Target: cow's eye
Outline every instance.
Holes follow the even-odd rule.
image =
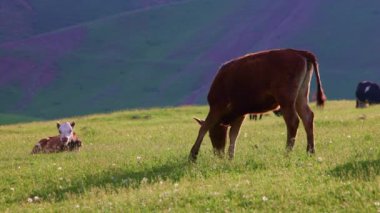
[[[72,131],[73,130],[69,130],[68,133],[70,134]]]

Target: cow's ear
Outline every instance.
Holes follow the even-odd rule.
[[[60,125],[60,123],[58,121],[56,124],[58,129],[59,129]]]
[[[71,127],[74,127],[75,126],[75,122],[74,121],[70,123]]]
[[[202,126],[205,122],[205,121],[194,117],[193,119],[196,121],[197,121],[198,124]]]

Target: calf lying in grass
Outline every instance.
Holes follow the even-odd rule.
[[[71,151],[78,150],[82,146],[81,142],[74,131],[73,130],[74,125],[75,127],[75,122],[66,122],[61,124],[57,122],[57,127],[59,131],[60,135],[46,138],[40,140],[34,147],[31,153],[31,154],[44,153],[50,153],[66,151]]]

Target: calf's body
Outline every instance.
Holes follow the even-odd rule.
[[[77,135],[73,130],[74,126],[75,126],[75,122],[65,122],[63,123],[57,123],[57,128],[60,134],[56,136],[41,139],[33,148],[31,154],[44,153],[49,153],[67,151],[72,151],[77,150],[82,146],[82,142],[79,139]]]
[[[317,83],[317,105],[323,105],[326,98],[323,91],[319,74],[318,65],[315,57],[311,52],[289,49],[280,49],[251,54],[238,58],[227,63],[222,66],[216,76],[211,86],[208,96],[208,101],[210,109],[205,121],[196,119],[201,126],[196,141],[192,148],[189,156],[190,160],[195,160],[199,151],[204,135],[209,132],[214,151],[218,154],[223,154],[225,148],[228,128],[230,127],[229,134],[230,144],[228,150],[229,157],[233,159],[235,148],[235,142],[245,115],[249,113],[262,113],[280,108],[284,118],[287,128],[287,149],[291,150],[293,146],[299,123],[299,117],[301,118],[307,134],[307,151],[314,154],[313,113],[308,105],[308,97],[313,69],[316,75]]]
[[[60,136],[55,136],[41,139],[37,144],[33,147],[32,154],[43,153],[50,153],[66,151],[72,151],[77,150],[82,146],[81,142],[78,138],[74,132],[73,136],[74,135],[73,139],[69,142],[68,143],[60,141]]]

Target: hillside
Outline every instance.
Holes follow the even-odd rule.
[[[36,142],[41,138],[57,134],[55,120],[49,121],[0,126],[0,193],[0,212],[183,212],[377,212],[380,208],[380,147],[378,143],[380,139],[379,106],[358,110],[352,108],[354,101],[332,101],[322,110],[316,109],[314,103],[316,151],[315,156],[308,156],[305,151],[306,145],[306,136],[301,124],[293,152],[285,156],[285,139],[286,131],[283,119],[269,114],[259,121],[246,120],[243,124],[236,148],[236,156],[234,160],[220,159],[214,156],[209,138],[206,136],[200,150],[198,161],[194,164],[188,163],[187,157],[197,135],[199,126],[191,117],[205,118],[208,107],[184,107],[143,110],[133,110],[63,119],[76,121],[75,129],[84,144],[80,152],[33,155],[29,154]]]
[[[44,119],[111,111],[128,108],[133,108],[195,104],[205,104],[208,88],[220,64],[229,59],[249,52],[273,48],[288,47],[306,49],[314,52],[318,56],[323,84],[329,99],[353,99],[356,85],[361,80],[380,81],[380,76],[377,67],[380,53],[379,28],[380,3],[376,1],[364,3],[353,0],[349,0],[344,3],[334,2],[293,0],[274,3],[270,1],[189,0],[170,3],[163,1],[159,4],[136,10],[127,10],[114,1],[113,9],[92,9],[97,13],[85,19],[78,18],[72,21],[79,23],[39,35],[25,39],[0,44],[0,112]],[[66,13],[63,9],[58,17],[64,17]],[[45,30],[59,26],[53,20],[54,26]],[[84,2],[77,10],[83,9]]]
[[[0,9],[1,13],[0,18],[0,43],[3,43],[7,41],[15,41],[21,39],[25,39],[37,35],[78,24],[99,19],[122,12],[148,9],[155,6],[179,1],[181,0],[108,0],[106,3],[101,0],[67,0],[63,1],[55,0],[0,0]]]

